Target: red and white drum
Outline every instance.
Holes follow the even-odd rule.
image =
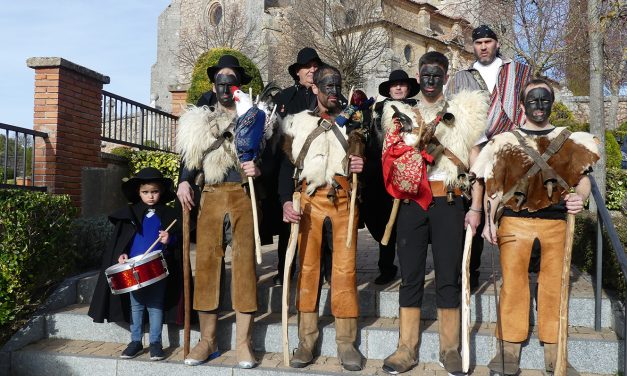
[[[157,251],[147,254],[145,257],[141,255],[128,259],[124,264],[116,264],[106,269],[105,272],[112,294],[121,294],[137,290],[155,283],[167,277],[169,273],[166,262],[161,251]]]

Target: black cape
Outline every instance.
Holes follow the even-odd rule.
[[[105,319],[109,322],[131,322],[129,294],[113,295],[110,290],[104,271],[110,266],[118,263],[119,256],[123,253],[127,253],[136,232],[141,229],[142,222],[148,206],[140,202],[120,209],[110,215],[109,219],[115,226],[114,232],[102,256],[102,261],[97,282],[92,298],[88,314],[95,322],[102,323]],[[168,323],[181,325],[184,319],[183,286],[182,254],[181,249],[181,234],[179,222],[168,232],[176,238],[167,246],[166,259],[170,276],[166,277],[167,284],[164,311],[164,323]],[[176,211],[172,208],[162,204],[158,204],[154,206],[164,229],[176,218]]]

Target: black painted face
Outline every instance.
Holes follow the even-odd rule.
[[[339,104],[339,100],[341,93],[341,76],[335,73],[323,76],[317,84],[318,90],[318,98],[320,102],[325,108],[329,109],[333,109],[337,108]]]
[[[222,105],[226,107],[232,107],[234,104],[233,95],[231,91],[231,86],[239,86],[239,81],[235,75],[229,74],[220,74],[220,73],[216,75],[214,85],[218,101]]]
[[[524,105],[526,118],[535,124],[542,124],[546,122],[550,116],[553,103],[553,100],[550,91],[545,87],[535,87],[526,93]]]
[[[424,96],[431,98],[435,98],[439,97],[442,93],[445,80],[446,73],[443,68],[438,65],[434,64],[427,65],[423,65],[420,70],[420,90]]]

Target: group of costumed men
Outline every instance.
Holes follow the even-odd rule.
[[[337,355],[346,370],[357,371],[363,368],[363,357],[356,348],[359,308],[356,275],[357,224],[360,215],[380,247],[379,274],[375,283],[386,284],[395,278],[394,252],[398,255],[401,276],[398,349],[384,360],[383,370],[391,374],[407,372],[417,364],[428,245],[433,253],[441,364],[450,374],[463,372],[460,350],[460,278],[465,231],[474,233],[471,268],[471,287],[476,287],[483,239],[499,247],[503,280],[496,333],[500,344],[488,368],[499,374],[518,373],[521,344],[528,336],[530,296],[527,277],[533,250],[539,266],[538,311],[539,338],[544,344],[546,370],[552,372],[555,368],[561,274],[566,234],[566,215],[580,212],[591,189],[587,174],[599,156],[596,139],[589,134],[553,127],[548,120],[555,97],[549,81],[532,78],[528,66],[500,57],[498,37],[487,25],[473,30],[475,62],[449,79],[449,60],[439,52],[428,52],[419,59],[416,79],[396,70],[379,87],[380,100],[372,106],[360,90],[343,97],[341,72],[322,62],[314,49],[304,48],[288,70],[296,83],[273,97],[277,116],[267,121],[276,123],[274,134],[266,133],[266,148],[255,161],[242,162],[237,158],[235,127],[240,118],[233,93],[251,80],[234,56],[226,55],[206,71],[214,87],[180,117],[177,145],[182,165],[177,195],[185,210],[196,210],[196,268],[193,307],[199,318],[200,340],[185,358],[185,364],[194,366],[217,356],[216,330],[226,247],[231,245],[231,296],[236,318],[236,351],[238,364],[245,369],[258,364],[251,347],[253,316],[257,308],[257,285],[250,176],[273,186],[265,196],[275,201],[285,224],[274,226],[279,238],[277,286],[283,282],[290,225],[298,224],[298,267],[296,304],[299,342],[290,359],[290,367],[301,368],[313,363],[317,348],[320,287],[324,279],[330,282],[331,312],[335,319]],[[362,203],[353,210],[351,204],[355,183],[361,185]],[[359,173],[362,180],[350,179]]]

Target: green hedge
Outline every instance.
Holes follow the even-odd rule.
[[[114,227],[109,221],[107,215],[96,216],[98,217],[86,218],[81,218],[74,220],[72,228],[76,254],[75,258],[76,262],[76,268],[81,271],[93,270],[99,267],[101,263],[102,254],[104,251],[109,240],[113,233]]]
[[[179,165],[179,156],[171,153],[156,151],[142,151],[131,151],[128,154],[130,175],[134,175],[139,172],[142,168],[149,167],[153,167],[158,169],[163,173],[165,177],[171,178],[175,183],[178,181]]]
[[[226,54],[234,55],[239,60],[240,66],[244,67],[247,74],[253,78],[249,84],[242,87],[243,92],[248,93],[248,88],[252,87],[254,95],[260,93],[263,88],[263,82],[259,70],[253,62],[239,51],[227,48],[214,48],[200,55],[192,72],[191,85],[187,92],[187,102],[195,104],[202,95],[204,93],[212,89],[212,85],[207,76],[207,68],[216,65],[220,57]]]
[[[76,212],[68,195],[51,195],[46,193],[3,189],[0,194],[0,343],[13,332],[16,322],[26,317],[36,306],[48,287],[68,276],[74,267],[74,259],[71,228]]]
[[[596,243],[596,216],[588,212],[583,212],[577,216],[573,245],[573,255],[572,262],[582,271],[595,275]],[[608,237],[607,233],[604,230],[603,239],[603,247],[604,251],[603,255],[602,268],[603,272],[602,283],[603,287],[609,289],[616,291],[621,298],[624,299],[626,287],[623,275]],[[621,214],[612,216],[612,218],[621,242],[624,247],[627,242],[627,217]]]

